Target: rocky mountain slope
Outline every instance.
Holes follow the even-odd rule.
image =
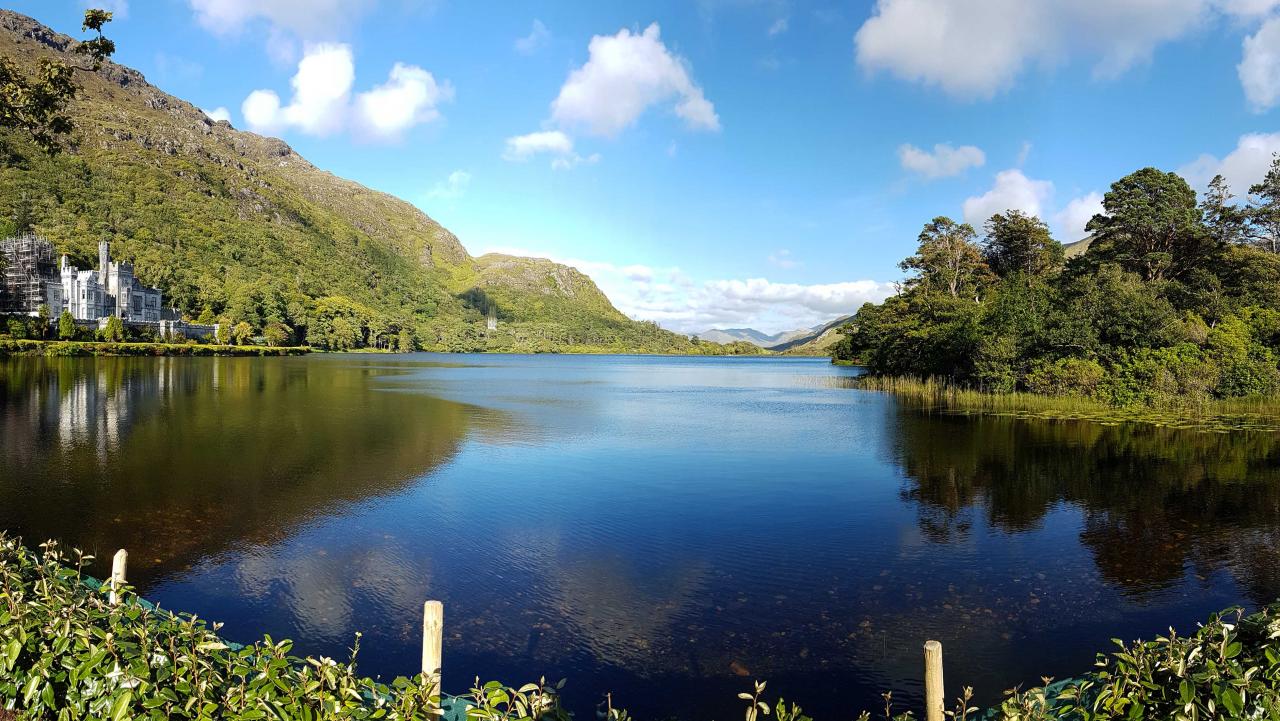
[[[0,217],[10,219],[6,233],[29,217],[35,229],[84,266],[90,266],[98,240],[109,239],[115,256],[133,261],[143,282],[162,287],[168,301],[188,315],[243,320],[258,328],[275,321],[289,324],[298,340],[335,348],[397,344],[412,336],[422,348],[444,350],[584,350],[700,352],[687,338],[621,315],[586,275],[546,260],[495,256],[473,258],[451,232],[410,204],[319,169],[280,140],[234,129],[228,122],[213,122],[200,109],[149,84],[138,71],[109,62],[98,72],[76,73],[82,90],[69,109],[76,128],[64,153],[46,156],[18,132],[0,132]],[[0,51],[30,72],[42,56],[57,56],[76,64],[75,41],[15,12],[0,11]],[[485,319],[492,309],[498,320],[498,330],[486,330]]]

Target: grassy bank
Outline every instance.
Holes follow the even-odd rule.
[[[1022,392],[995,393],[963,387],[935,378],[895,377],[865,375],[851,381],[857,388],[889,393],[919,407],[954,412],[1052,419],[1077,419],[1101,422],[1140,422],[1164,426],[1223,431],[1238,430],[1280,431],[1280,397],[1259,397],[1219,400],[1201,400],[1169,403],[1156,406],[1116,407],[1082,396],[1054,396]]]
[[[221,626],[143,604],[124,587],[121,603],[110,603],[105,589],[89,582],[82,572],[91,557],[46,542],[38,553],[0,532],[0,718],[219,719],[427,719],[438,696],[432,679],[420,674],[386,684],[358,675],[359,633],[346,660],[290,656],[291,642],[266,638],[245,647],[232,647],[216,633]],[[1095,669],[1082,679],[1009,693],[1001,704],[982,715],[969,705],[970,689],[962,689],[954,703],[954,718],[993,720],[1163,718],[1280,718],[1280,608],[1278,604],[1248,617],[1235,610],[1211,618],[1188,637],[1170,636],[1124,645],[1110,655],[1099,655]],[[446,719],[570,721],[571,715],[560,706],[559,685],[541,682],[514,688],[495,683],[479,684],[460,696],[445,699]],[[812,721],[794,704],[766,701],[763,682],[739,696],[747,706],[747,721],[773,716],[776,721]],[[857,715],[857,720],[913,718],[893,707],[888,694],[883,712]],[[629,721],[626,712],[608,705],[599,716],[606,721]],[[679,699],[672,699],[671,715],[679,715]]]
[[[54,341],[10,339],[0,339],[0,355],[87,356],[276,356],[301,355],[311,352],[309,347],[281,347],[198,344]]]

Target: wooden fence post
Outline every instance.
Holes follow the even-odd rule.
[[[119,602],[120,596],[119,590],[126,582],[127,559],[128,555],[126,549],[120,549],[114,554],[110,585],[109,602],[114,605]]]
[[[935,640],[929,640],[924,645],[924,669],[926,721],[944,721],[945,713],[944,678],[943,673],[942,644]]]
[[[439,601],[426,601],[424,605],[422,661],[422,673],[427,676],[432,687],[431,696],[441,695],[441,675],[443,624],[443,604]],[[432,715],[438,718],[440,711],[439,704],[433,704]]]

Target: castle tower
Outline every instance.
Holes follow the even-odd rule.
[[[110,264],[109,241],[103,240],[98,244],[100,265],[99,270],[100,275],[105,278],[108,273]]]

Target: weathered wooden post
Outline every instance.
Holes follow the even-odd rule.
[[[424,605],[422,663],[422,673],[427,677],[432,689],[429,695],[438,697],[441,693],[441,675],[443,624],[443,604],[439,601],[426,601]],[[440,717],[440,708],[438,704],[432,704],[430,712],[433,717]]]
[[[120,549],[114,554],[110,585],[109,602],[114,605],[119,601],[120,595],[118,590],[125,584],[126,580],[127,559],[128,555],[126,549]]]
[[[926,721],[944,721],[945,713],[944,678],[943,673],[942,644],[935,640],[929,640],[924,645],[924,669]]]

